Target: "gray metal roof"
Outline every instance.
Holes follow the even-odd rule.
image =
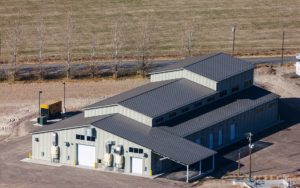
[[[161,72],[174,70],[181,69],[185,69],[208,78],[215,81],[220,81],[225,79],[243,72],[254,68],[253,64],[237,58],[235,58],[230,55],[222,53],[215,53],[217,54],[212,54],[204,56],[188,58],[173,64],[165,67],[154,72],[152,74]]]
[[[69,118],[67,118],[63,120],[53,124],[45,125],[42,127],[34,131],[32,131],[33,135],[35,133],[47,132],[57,130],[67,129],[70,128],[82,126],[89,125],[93,122],[103,119],[112,115],[105,115],[92,117],[84,118],[84,113],[82,112]]]
[[[180,117],[169,122],[164,123],[164,126],[160,126],[160,128],[173,134],[177,135],[181,137],[185,137],[192,134],[200,131],[211,126],[230,118],[247,111],[278,98],[278,96],[265,90],[255,86],[250,88],[237,94],[203,107],[198,110],[185,115],[184,117]]]
[[[194,143],[184,138],[179,137],[169,133],[159,128],[155,127],[150,127],[128,118],[119,114],[114,115],[103,119],[96,122],[92,123],[94,126],[118,136],[142,146],[152,150],[152,151],[179,163],[186,165],[194,164],[199,161],[215,154],[216,152],[200,145]]]
[[[149,83],[138,87],[122,93],[111,97],[98,102],[85,107],[84,109],[92,108],[109,105],[116,104],[117,104],[122,101],[126,100],[133,97],[134,96],[140,95],[144,93],[160,87],[165,85],[177,81],[175,80],[167,80],[169,81],[155,82]]]
[[[162,86],[146,92],[137,96],[133,96],[133,97],[123,101],[119,103],[121,105],[151,117],[157,117],[157,116],[177,109],[193,102],[199,100],[216,93],[216,91],[186,79],[180,79],[164,85]]]

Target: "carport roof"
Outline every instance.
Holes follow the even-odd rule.
[[[142,146],[150,149],[154,152],[159,154],[181,164],[186,165],[190,165],[215,154],[216,152],[200,145],[194,143],[186,139],[172,134],[157,127],[151,127],[140,123],[134,120],[128,118],[119,114],[116,114],[93,123],[94,126],[130,141]]]
[[[187,58],[178,62],[165,67],[158,70],[150,74],[156,74],[162,72],[170,71],[175,70],[180,70],[184,69],[195,73],[210,79],[218,82],[225,79],[254,68],[254,65],[250,63],[240,59],[236,58],[224,53],[214,53],[216,54],[211,54],[203,56]]]

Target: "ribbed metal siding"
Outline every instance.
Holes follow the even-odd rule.
[[[84,116],[86,117],[90,117],[102,115],[111,114],[118,113],[119,109],[119,106],[117,105],[113,105],[111,106],[101,107],[97,108],[84,110]]]
[[[212,89],[215,90],[216,90],[216,82],[212,80],[207,78],[200,75],[187,70],[175,70],[177,71],[164,72],[151,75],[151,82],[163,81],[168,80],[174,79],[185,78],[192,81],[207,87]]]
[[[227,90],[228,93],[231,93],[232,86],[233,87],[237,85],[239,86],[240,90],[247,89],[245,88],[244,87],[244,82],[248,80],[251,80],[253,84],[253,69],[242,73],[226,79],[217,83],[217,91],[220,91]]]
[[[89,117],[102,115],[113,114],[118,113],[130,118],[147,125],[152,126],[152,118],[149,117],[140,113],[123,106],[119,105],[115,105],[113,106],[101,107],[93,109],[88,109],[84,111],[85,115],[85,117]]]
[[[148,149],[117,136],[97,128],[96,127],[97,135],[96,142],[92,142],[85,140],[76,140],[76,134],[80,134],[85,135],[85,128],[78,128],[76,129],[71,129],[59,131],[56,131],[58,135],[58,145],[60,148],[60,155],[61,153],[60,162],[63,164],[74,165],[74,161],[77,160],[77,144],[82,144],[87,145],[96,146],[96,160],[100,158],[103,162],[103,158],[105,153],[105,145],[106,141],[115,141],[116,145],[123,145],[124,149],[125,165],[125,171],[129,173],[131,169],[130,168],[130,157],[138,157],[143,158],[144,164],[144,170],[147,169],[146,171],[142,171],[144,175],[149,175],[151,167],[151,150]],[[49,133],[33,134],[32,137],[32,158],[40,160],[51,161],[51,154],[52,138],[51,136],[53,132],[47,132]],[[128,153],[128,147],[133,147],[142,149],[148,156],[146,159],[143,154]],[[64,143],[66,141],[70,142],[71,146],[67,148]],[[35,142],[34,140],[35,136],[39,138],[39,142]],[[41,155],[43,151],[45,153],[43,158]],[[68,161],[67,159],[68,154],[70,158]]]
[[[183,78],[183,70],[173,70],[175,71],[164,72],[156,74],[152,74],[150,77],[150,81],[153,82],[168,80]]]
[[[184,78],[185,78],[192,81],[207,87],[216,91],[217,87],[217,82],[205,77],[204,77],[200,75],[187,70],[184,70]]]
[[[230,124],[235,123],[236,125],[236,139],[233,141],[236,142],[245,138],[245,133],[249,132],[256,133],[260,132],[268,128],[278,121],[278,100],[274,100],[269,102],[254,109],[224,121],[216,124],[210,127],[188,136],[186,138],[194,142],[196,138],[200,138],[201,145],[208,146],[209,133],[213,133],[214,137],[214,149],[221,149],[233,143],[230,141]],[[218,140],[218,129],[222,127],[223,135],[223,141],[221,146],[217,146]],[[261,108],[265,109],[261,113],[256,110]],[[271,109],[269,106],[270,104],[276,104]]]

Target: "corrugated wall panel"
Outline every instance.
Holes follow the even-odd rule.
[[[143,158],[144,164],[144,168],[143,175],[150,175],[151,163],[151,150],[148,149],[122,138],[100,129],[96,128],[97,133],[97,137],[95,142],[84,140],[76,140],[76,134],[85,135],[86,131],[84,130],[87,128],[75,128],[77,129],[72,129],[57,131],[56,132],[58,135],[58,145],[60,148],[60,162],[63,164],[74,165],[74,162],[77,161],[77,144],[80,144],[94,146],[96,147],[96,156],[95,160],[101,159],[103,161],[104,156],[105,152],[105,143],[108,141],[115,141],[116,145],[121,145],[124,147],[125,167],[125,172],[130,172],[130,157],[136,157]],[[51,161],[51,154],[52,138],[51,136],[53,132],[47,132],[49,133],[32,134],[32,158],[35,159],[42,160]],[[148,156],[144,158],[144,154],[129,153],[128,148],[130,147],[143,149],[144,153]],[[65,142],[70,142],[70,147],[65,147]],[[39,142],[35,142],[34,140],[35,136],[39,138]],[[41,152],[46,153],[42,158]]]
[[[278,101],[277,99],[270,102],[264,104],[256,108],[238,115],[234,117],[219,123],[210,127],[188,136],[186,138],[194,142],[195,142],[195,138],[201,138],[201,145],[208,147],[209,133],[214,132],[214,143],[215,149],[219,149],[227,146],[233,143],[230,140],[230,124],[235,122],[236,126],[236,139],[233,141],[236,142],[242,139],[245,139],[245,133],[250,132],[255,134],[273,126],[278,120]],[[216,130],[220,127],[222,127],[223,133],[223,143],[221,146],[217,146],[217,135],[218,137]],[[263,108],[263,111],[257,111],[257,109],[260,109]]]

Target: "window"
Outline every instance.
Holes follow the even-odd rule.
[[[87,136],[87,140],[90,141],[96,142],[95,141],[95,137]]]
[[[211,97],[207,99],[207,102],[210,102],[214,100],[214,97]]]
[[[133,148],[131,147],[129,147],[129,152],[133,152]]]
[[[158,118],[154,121],[157,123],[161,122],[165,119],[162,117]]]
[[[98,159],[98,163],[101,163],[101,159]]]
[[[169,114],[170,119],[171,117],[175,117],[176,116],[176,112],[173,112]]]
[[[189,111],[189,107],[186,107],[182,109],[181,112],[183,113]]]
[[[210,133],[209,136],[209,148],[213,148],[213,133]]]
[[[34,142],[39,142],[39,138],[37,137],[36,136],[34,140],[36,141]]]
[[[85,136],[83,135],[76,134],[76,139],[81,140],[85,140]]]
[[[218,131],[218,144],[219,146],[222,145],[223,140],[222,135],[223,137],[223,133],[222,128],[219,128]]]
[[[231,141],[235,139],[235,124],[231,124],[230,127],[230,139]]]
[[[202,101],[200,101],[196,103],[195,102],[194,107],[198,107],[202,105]]]
[[[130,153],[134,153],[143,154],[143,149],[139,148],[135,148],[129,147],[129,151]]]
[[[244,88],[250,87],[252,84],[252,80],[246,80],[244,83]]]
[[[219,96],[222,97],[226,95],[227,95],[227,90],[224,90],[220,92]]]
[[[238,85],[233,87],[232,88],[232,92],[235,92],[239,90],[239,86]]]

